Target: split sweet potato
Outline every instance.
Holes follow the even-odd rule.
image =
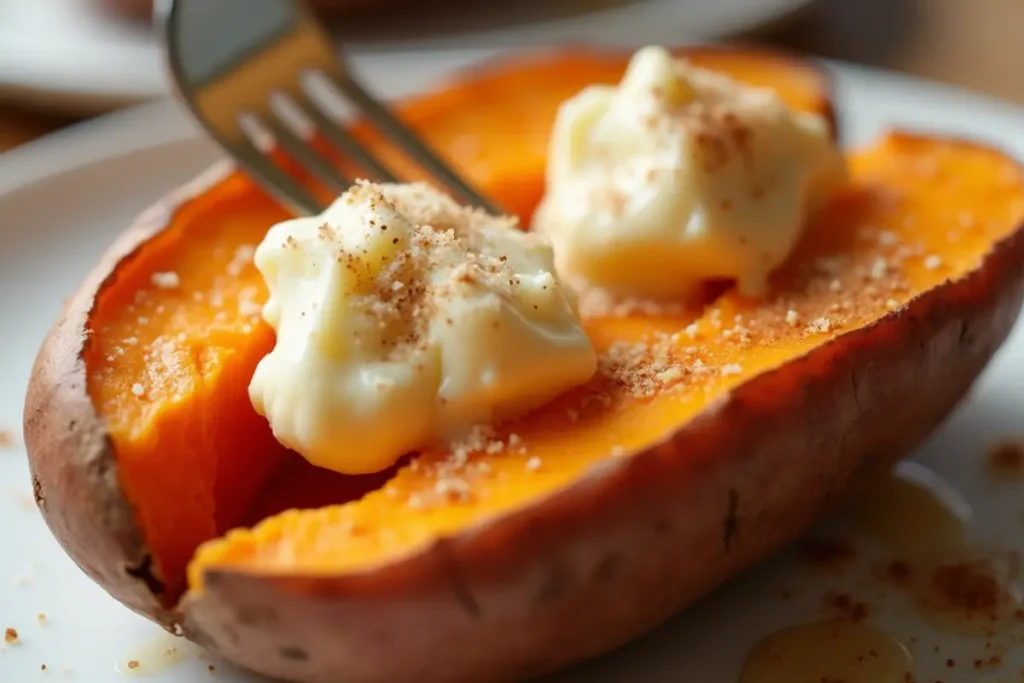
[[[582,295],[585,326],[603,357],[596,380],[460,452],[420,452],[379,476],[347,477],[316,469],[278,444],[248,403],[247,385],[255,364],[274,342],[257,313],[266,293],[251,263],[252,248],[282,212],[245,179],[227,168],[215,169],[150,210],[115,244],[71,300],[40,351],[26,402],[25,429],[37,500],[53,532],[78,564],[120,601],[251,669],[298,681],[508,680],[534,675],[607,650],[652,627],[710,589],[804,532],[863,469],[903,457],[949,412],[1008,334],[1024,297],[1024,172],[1001,152],[970,142],[895,132],[851,156],[853,184],[813,220],[796,252],[773,277],[767,299],[755,301],[718,287],[703,308],[629,306]],[[590,82],[617,80],[627,56],[575,51],[520,58],[457,76],[435,93],[404,102],[401,113],[473,181],[526,220],[540,197],[547,138],[557,104]],[[702,49],[687,53],[694,61],[779,90],[792,105],[832,116],[827,77],[810,65],[761,51]],[[402,169],[403,159],[358,125],[355,131]]]

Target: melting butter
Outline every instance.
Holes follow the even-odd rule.
[[[190,659],[198,659],[204,654],[204,650],[183,638],[166,633],[159,633],[154,637],[136,646],[115,662],[115,669],[119,674],[129,677],[150,676],[162,673]]]
[[[905,683],[912,670],[912,660],[908,649],[892,636],[866,625],[844,620],[831,620],[804,624],[781,630],[766,637],[753,648],[745,660],[740,677],[740,683],[820,683],[824,681],[841,681],[845,683]]]
[[[854,523],[864,533],[880,542],[892,553],[903,559],[912,560],[948,557],[961,552],[965,544],[967,527],[973,516],[972,508],[953,488],[934,471],[918,463],[906,461],[894,468],[889,475],[867,487],[861,495],[851,512]]]

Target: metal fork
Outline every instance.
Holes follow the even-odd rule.
[[[302,4],[294,0],[160,0],[156,12],[157,25],[162,31],[170,70],[178,93],[201,124],[247,172],[281,203],[301,214],[316,214],[326,206],[274,159],[273,151],[279,149],[334,193],[341,193],[352,185],[351,179],[342,175],[337,164],[313,145],[314,139],[324,140],[342,157],[358,165],[367,178],[383,182],[398,182],[398,178],[347,131],[338,112],[330,112],[331,102],[348,101],[387,138],[462,201],[497,214],[500,210],[459,176],[355,79],[337,53],[326,30]]]

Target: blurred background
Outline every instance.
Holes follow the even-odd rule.
[[[507,0],[313,0],[336,28],[340,41],[356,54],[368,53],[394,60],[395,69],[422,50],[460,50],[478,47],[514,47],[572,41],[621,42],[625,39],[661,43],[724,40],[763,44],[927,77],[1024,104],[1024,61],[1021,57],[1024,0]],[[167,95],[157,44],[148,21],[151,0],[0,0],[0,153],[65,126],[123,107]]]

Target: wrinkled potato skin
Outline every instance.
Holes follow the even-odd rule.
[[[966,278],[937,287],[872,326],[849,333],[795,361],[743,384],[660,444],[634,456],[602,464],[583,481],[523,509],[441,541],[402,562],[336,578],[263,577],[226,571],[207,573],[205,593],[185,598],[186,634],[219,654],[265,674],[308,683],[511,681],[537,675],[607,651],[647,631],[725,581],[806,532],[866,470],[903,458],[951,412],[1012,328],[1024,296],[1024,228],[992,250],[983,267]]]

